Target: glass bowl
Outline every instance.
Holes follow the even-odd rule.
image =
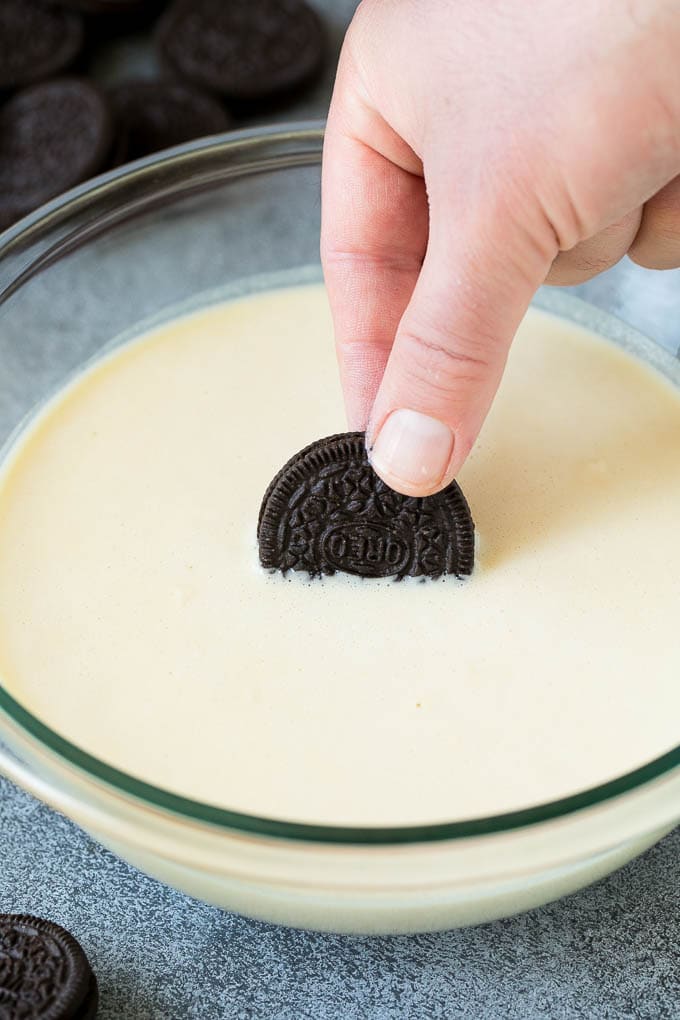
[[[143,870],[199,898],[248,915],[295,926],[351,933],[390,933],[435,930],[494,919],[547,902],[602,877],[654,843],[680,820],[680,747],[607,784],[509,814],[420,827],[352,828],[307,825],[229,812],[157,789],[101,762],[63,739],[0,688],[0,768],[10,779],[74,820],[102,843]],[[50,203],[0,236],[0,444],[58,384],[108,343],[188,302],[199,305],[230,283],[235,294],[257,289],[275,274],[295,281],[319,274],[321,124],[233,133],[180,147],[103,176]],[[542,291],[536,303],[611,337],[648,360],[680,386],[680,363],[663,347],[606,312],[623,306],[628,290],[607,277],[590,285],[590,304],[562,292]]]

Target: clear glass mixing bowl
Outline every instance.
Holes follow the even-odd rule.
[[[603,876],[652,844],[680,820],[680,747],[607,784],[510,814],[414,828],[349,828],[311,826],[235,813],[183,798],[136,780],[83,752],[26,711],[0,685],[0,769],[15,782],[75,820],[99,840],[142,869],[198,897],[250,915],[297,926],[362,933],[432,930],[492,919],[548,901]],[[235,133],[184,146],[106,175],[49,204],[0,237],[0,444],[48,393],[114,338],[189,301],[198,304],[232,281],[236,293],[256,288],[272,273],[308,278],[318,265],[319,185],[322,127],[313,124]],[[680,386],[680,365],[666,347],[645,338],[606,309],[625,310],[630,289],[609,275],[589,285],[589,305],[565,293],[546,291],[536,302],[608,335],[650,361]]]

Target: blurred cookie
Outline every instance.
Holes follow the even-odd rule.
[[[81,78],[67,77],[34,85],[19,92],[0,108],[0,229],[3,229],[44,202],[97,173],[105,166],[113,141],[113,122],[106,99],[97,87]]]
[[[129,81],[110,89],[109,96],[121,143],[127,161],[197,138],[228,130],[231,118],[217,99],[191,86],[169,81]]]
[[[81,52],[84,42],[84,28],[82,18],[76,13],[41,3],[36,0],[0,0],[0,92],[15,89],[57,74],[71,66]]]
[[[97,982],[83,949],[74,937],[62,927],[50,921],[26,915],[0,914],[0,1016],[9,1020],[93,1020],[97,1012],[98,1000]]]
[[[158,23],[157,41],[163,61],[176,73],[195,84],[238,102],[262,101],[296,89],[311,79],[321,67],[324,50],[323,30],[319,17],[303,0],[176,0]]]

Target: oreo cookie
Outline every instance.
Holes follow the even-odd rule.
[[[76,78],[62,78],[32,86],[16,94],[0,108],[0,230],[4,228],[49,199],[92,176],[104,167],[113,142],[113,123],[106,100],[101,92],[89,82]]]
[[[238,103],[253,103],[292,91],[311,79],[321,67],[324,50],[323,30],[319,17],[303,0],[176,0],[159,22],[157,40],[162,58],[171,70],[185,79]]]
[[[339,434],[313,443],[291,459],[274,478],[263,497],[257,531],[261,566],[272,571],[303,571],[314,577],[340,571],[368,578],[393,577],[400,580],[408,576],[432,579],[449,573],[461,577],[471,574],[474,566],[474,525],[466,499],[455,481],[439,494],[423,498],[403,496],[389,488],[371,468],[366,454],[364,433]]]
[[[193,87],[173,82],[140,81],[120,84],[108,93],[127,161],[200,137],[226,131],[230,125],[230,117],[217,99]]]
[[[42,3],[37,0],[1,0],[0,5],[0,92],[13,90],[62,72],[72,65],[82,50],[85,36],[82,18],[76,13]]]
[[[5,1020],[92,1020],[96,1015],[98,1004],[98,988],[96,978],[81,946],[69,932],[53,922],[27,915],[0,914],[0,1016]]]

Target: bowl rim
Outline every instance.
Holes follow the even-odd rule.
[[[108,764],[58,734],[20,704],[0,682],[0,736],[7,720],[53,755],[93,780],[152,808],[220,829],[296,841],[330,844],[372,844],[383,845],[439,842],[494,835],[551,821],[603,804],[680,770],[680,745],[623,775],[568,796],[509,812],[454,821],[428,824],[377,827],[315,824],[248,814],[194,800],[146,782]],[[186,167],[195,169],[201,160],[251,151],[270,144],[276,149],[269,157],[272,170],[278,165],[320,165],[324,124],[319,120],[230,131],[169,149],[110,171],[57,197],[0,234],[0,264],[24,240],[33,238],[56,220],[67,218],[71,210],[86,208],[106,191],[115,191],[144,176],[164,170]],[[171,191],[171,196],[188,192],[188,185]],[[26,266],[21,267],[22,283],[26,278]],[[247,160],[241,172],[249,172]]]

